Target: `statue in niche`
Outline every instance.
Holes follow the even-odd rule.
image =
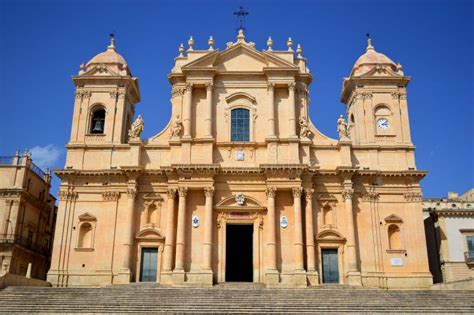
[[[348,124],[343,117],[343,115],[340,115],[337,121],[338,126],[337,128],[337,132],[338,130],[340,140],[346,140],[350,139],[350,133],[351,125]]]
[[[181,116],[177,115],[171,129],[170,138],[176,137],[180,137],[183,129],[183,126],[181,122],[180,117]]]
[[[140,138],[140,136],[144,129],[144,120],[143,120],[141,115],[138,115],[137,119],[132,124],[128,133],[129,137],[129,140],[136,140]]]
[[[305,138],[310,138],[312,135],[313,134],[311,130],[309,129],[308,124],[306,117],[301,117],[299,121],[300,127],[300,137]]]

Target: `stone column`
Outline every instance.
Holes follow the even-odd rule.
[[[355,225],[353,209],[353,199],[352,199],[354,191],[351,187],[353,183],[345,183],[344,188],[342,192],[342,196],[344,200],[345,204],[346,219],[347,227],[347,236],[346,234],[347,243],[346,244],[349,267],[347,275],[347,283],[351,285],[361,285],[360,273],[357,268],[357,260],[355,238]]]
[[[119,272],[119,276],[116,283],[122,284],[130,282],[132,274],[131,273],[131,260],[133,241],[133,229],[134,225],[133,221],[135,208],[135,201],[137,190],[137,185],[134,181],[129,183],[127,189],[127,194],[128,198],[127,202],[127,206],[123,213],[122,219],[122,223],[126,224],[126,228],[121,231],[123,236],[123,260],[121,269]]]
[[[267,266],[268,268],[266,272],[266,283],[270,285],[277,285],[279,282],[279,277],[276,262],[276,220],[275,207],[276,187],[267,187],[266,191],[267,197],[267,222],[266,226],[267,232]]]
[[[295,138],[296,136],[296,118],[295,97],[295,91],[296,83],[292,82],[288,84],[289,96],[289,137],[291,138]]]
[[[163,272],[168,272],[172,271],[173,253],[175,241],[175,229],[174,225],[175,217],[175,198],[177,189],[172,188],[167,191],[168,198],[167,213],[166,230],[166,234],[165,245],[163,255]]]
[[[186,85],[184,97],[183,112],[183,125],[184,129],[183,138],[191,138],[191,129],[192,101],[192,96],[193,84],[191,83],[187,83]]]
[[[267,87],[269,96],[269,105],[270,109],[268,115],[268,134],[267,138],[276,138],[275,131],[275,116],[274,95],[274,83],[268,83]]]
[[[212,111],[213,105],[212,107],[213,95],[213,85],[211,82],[207,82],[205,86],[206,86],[206,92],[207,90],[206,97],[206,101],[207,103],[205,115],[205,127],[206,133],[205,137],[212,138]]]
[[[313,205],[312,201],[313,197],[313,189],[305,189],[306,205],[305,212],[306,234],[306,242],[307,264],[307,271],[312,272],[316,271],[315,264],[315,251],[314,238],[313,215]]]
[[[204,227],[203,251],[202,270],[212,270],[212,241],[213,219],[213,201],[214,189],[215,188],[211,187],[204,188],[205,197],[205,204]]]
[[[301,202],[302,188],[300,187],[293,187],[292,190],[294,202],[294,249],[295,271],[304,271],[303,238],[303,231]]]
[[[176,257],[174,273],[179,274],[174,278],[174,282],[184,282],[184,268],[185,246],[185,241],[186,219],[186,197],[188,189],[187,187],[178,187],[179,198],[178,213],[177,226],[176,249]]]

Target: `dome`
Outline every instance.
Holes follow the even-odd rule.
[[[105,52],[100,53],[91,59],[87,64],[87,65],[96,64],[119,64],[123,65],[127,64],[125,60],[121,55],[116,52],[115,46],[111,45],[110,45]]]
[[[387,65],[391,66],[395,71],[397,69],[397,65],[389,58],[385,55],[376,51],[372,45],[371,39],[369,37],[367,49],[365,53],[361,56],[359,58],[354,65],[352,73],[353,76],[357,76],[366,73],[371,70],[375,66],[381,64]]]

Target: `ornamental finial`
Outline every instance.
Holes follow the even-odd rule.
[[[366,51],[370,50],[374,50],[374,46],[372,44],[372,40],[369,33],[366,34],[367,37],[368,45],[366,49]]]
[[[269,36],[268,40],[267,41],[267,50],[269,51],[273,51],[272,47],[273,45],[273,41],[271,37]]]
[[[296,49],[297,54],[297,58],[302,58],[302,50],[303,52],[302,47],[299,43],[297,46],[297,51]]]
[[[184,57],[183,52],[184,54],[185,49],[183,43],[181,43],[179,47],[179,56],[177,57]]]
[[[191,35],[188,41],[188,47],[189,45],[188,51],[193,51],[194,41],[193,37]]]
[[[243,29],[239,29],[237,38],[237,42],[244,42],[245,38],[244,31]]]
[[[110,45],[106,48],[110,49],[115,50],[115,38],[114,33],[111,33],[109,34],[110,38]]]
[[[208,41],[209,49],[207,50],[212,51],[214,50],[214,41],[213,36],[210,36],[209,40]]]
[[[293,51],[292,46],[293,46],[293,42],[291,38],[292,37],[289,37],[287,43],[288,51]]]

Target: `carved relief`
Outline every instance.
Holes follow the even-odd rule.
[[[276,188],[276,187],[271,186],[266,188],[266,192],[267,198],[275,198],[277,189]]]
[[[102,197],[104,201],[114,201],[118,200],[120,196],[120,192],[112,191],[102,192]]]
[[[303,188],[301,187],[292,187],[292,191],[293,197],[300,198],[301,198],[302,192],[303,192]]]
[[[172,138],[177,137],[177,138],[181,137],[182,132],[184,128],[179,115],[176,115],[172,128],[171,127],[170,138]]]
[[[138,115],[137,119],[134,121],[129,130],[128,135],[129,136],[129,140],[135,140],[140,139],[140,136],[144,129],[144,120],[143,120],[141,115]]]
[[[167,190],[167,195],[169,199],[174,199],[176,195],[177,191],[177,189],[175,188],[171,188]]]
[[[215,191],[214,187],[205,187],[204,190],[205,196],[208,197],[213,197]]]
[[[178,193],[180,197],[185,197],[187,196],[188,188],[186,187],[179,187],[178,189]]]
[[[409,192],[404,194],[405,200],[408,202],[421,202],[422,200],[422,194],[419,192]]]
[[[76,98],[81,99],[86,99],[90,97],[91,95],[91,91],[86,90],[82,89],[77,89],[75,93]]]
[[[344,200],[351,199],[352,199],[354,192],[354,190],[352,189],[344,189],[341,193]]]

